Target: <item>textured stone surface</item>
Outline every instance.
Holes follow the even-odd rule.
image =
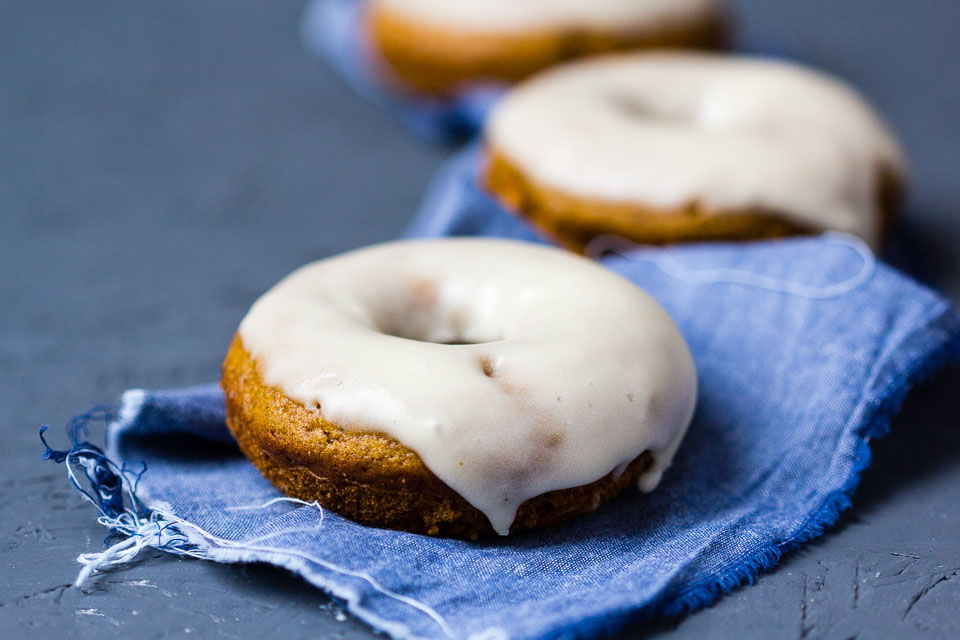
[[[304,262],[395,235],[419,200],[426,182],[449,151],[426,146],[350,91],[298,46],[299,4],[164,2],[38,3],[0,2],[0,435],[0,637],[288,637],[371,638],[371,634],[316,591],[281,571],[257,566],[232,567],[153,554],[123,570],[106,574],[82,591],[66,587],[76,575],[75,554],[99,548],[105,532],[63,477],[63,468],[40,462],[36,427],[49,421],[56,439],[66,418],[131,386],[170,387],[215,379],[231,334],[251,301],[280,277]],[[778,569],[692,617],[628,631],[625,637],[960,637],[960,428],[957,421],[960,373],[953,371],[912,394],[890,437],[876,444],[876,462],[865,474],[853,508],[826,537],[787,557]],[[742,0],[740,38],[749,45],[806,59],[844,75],[860,85],[902,133],[914,164],[915,186],[910,212],[916,252],[937,268],[938,287],[960,300],[960,78],[953,68],[960,56],[960,3],[932,0],[864,3],[860,0]]]

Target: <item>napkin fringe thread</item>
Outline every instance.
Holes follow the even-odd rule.
[[[309,574],[312,581],[322,584],[330,594],[345,601],[349,610],[360,618],[398,638],[414,639],[406,625],[383,619],[359,605],[359,592],[336,584],[306,567],[307,561],[331,571],[362,580],[380,594],[418,610],[432,619],[447,638],[458,637],[443,616],[429,605],[384,587],[369,573],[345,568],[318,557],[260,544],[266,540],[279,536],[318,530],[323,524],[323,510],[320,504],[287,497],[277,497],[257,505],[228,507],[234,511],[265,508],[281,502],[314,507],[321,515],[314,526],[298,529],[288,529],[241,541],[220,537],[176,515],[169,504],[159,501],[146,505],[139,490],[139,481],[148,468],[144,462],[135,471],[125,463],[119,465],[99,447],[87,441],[90,422],[101,421],[122,428],[136,417],[144,398],[144,393],[125,394],[121,406],[98,405],[72,418],[66,428],[71,444],[70,449],[60,450],[49,447],[45,434],[50,425],[44,425],[38,432],[44,448],[42,459],[65,464],[70,482],[100,512],[97,520],[111,532],[104,540],[105,549],[99,552],[81,553],[76,559],[82,566],[74,583],[74,587],[82,587],[94,573],[133,561],[144,549],[151,548],[178,555],[223,562],[270,561],[300,574]],[[480,640],[505,640],[509,637],[500,629],[494,628],[476,636]],[[110,544],[117,536],[123,539]]]
[[[877,263],[876,258],[867,244],[857,236],[843,232],[829,231],[821,234],[827,244],[847,248],[857,253],[862,261],[861,268],[854,274],[836,283],[817,286],[742,269],[719,267],[696,269],[688,266],[670,254],[656,251],[659,247],[635,243],[621,236],[611,235],[602,235],[595,238],[585,247],[584,254],[595,258],[607,253],[613,253],[630,261],[650,263],[665,274],[693,287],[716,284],[735,284],[817,300],[831,299],[845,295],[864,285],[874,273]]]
[[[74,583],[76,587],[82,586],[96,570],[122,564],[133,559],[145,548],[149,547],[184,555],[196,555],[201,548],[197,541],[183,531],[179,523],[170,519],[162,509],[147,506],[140,496],[139,482],[148,467],[143,462],[136,471],[126,464],[118,465],[100,448],[87,440],[90,423],[96,421],[111,422],[120,417],[116,408],[106,405],[99,405],[70,419],[66,428],[71,444],[70,449],[56,450],[47,443],[45,433],[50,426],[44,425],[38,433],[45,448],[41,459],[65,464],[71,484],[99,511],[98,522],[108,528],[110,534],[104,539],[105,551],[79,554],[77,560],[83,566]],[[124,539],[111,545],[111,540],[122,535]]]

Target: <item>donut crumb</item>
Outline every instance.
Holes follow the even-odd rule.
[[[481,369],[486,377],[491,378],[496,377],[496,372],[494,368],[493,364],[489,356],[485,355],[478,359]]]

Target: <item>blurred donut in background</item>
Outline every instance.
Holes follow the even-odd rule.
[[[555,67],[513,88],[496,104],[485,125],[486,187],[508,208],[528,218],[559,242],[581,252],[594,237],[613,234],[645,245],[712,240],[752,240],[837,230],[857,235],[876,249],[886,237],[899,207],[907,178],[906,160],[897,139],[878,113],[848,83],[799,64],[747,56],[683,52],[644,52],[601,57]]]
[[[466,84],[513,83],[557,63],[579,57],[607,52],[653,48],[721,48],[727,40],[727,19],[720,0],[371,0],[367,7],[366,23],[372,45],[394,79],[416,90],[438,95],[451,94]]]

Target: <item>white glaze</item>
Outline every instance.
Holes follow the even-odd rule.
[[[686,343],[665,310],[634,285],[592,262],[557,249],[492,239],[446,239],[396,242],[363,249],[308,265],[289,275],[256,302],[238,329],[243,343],[257,363],[265,382],[345,429],[384,433],[416,452],[433,473],[487,516],[496,531],[506,536],[521,502],[545,492],[588,484],[624,467],[648,448],[657,461],[642,488],[649,490],[670,462],[692,416],[696,395],[696,374]]]
[[[883,167],[902,180],[907,169],[894,136],[872,109],[848,86],[828,76],[790,63],[735,56],[656,52],[607,57],[555,68],[514,89],[496,106],[486,125],[487,143],[537,182],[575,195],[671,209],[699,202],[716,215],[751,208],[770,211],[814,228],[848,231],[875,245],[879,234],[878,178]]]
[[[492,33],[506,33],[522,31],[580,28],[619,32],[641,33],[679,24],[698,21],[717,14],[720,6],[719,0],[372,0],[373,4],[414,20],[461,31]]]

